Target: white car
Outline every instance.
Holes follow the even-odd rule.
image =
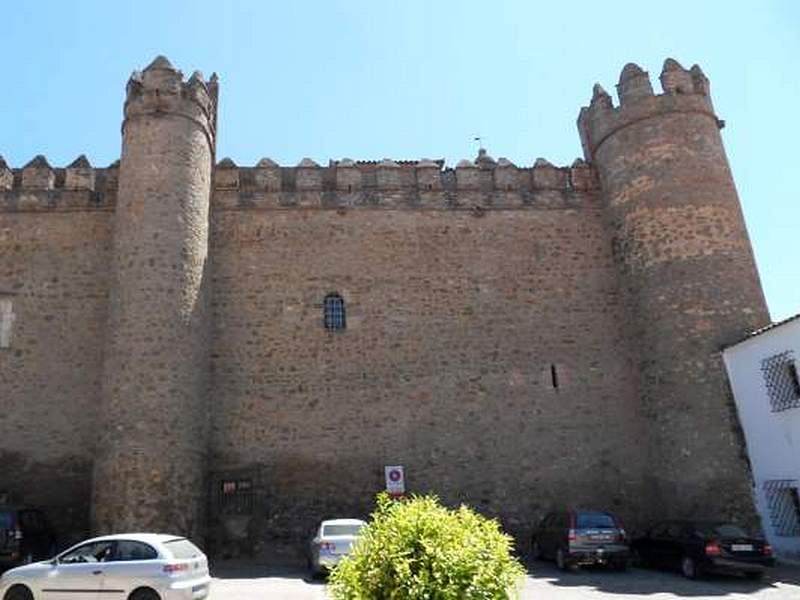
[[[197,600],[207,598],[211,581],[206,555],[186,538],[169,535],[140,533],[111,535],[87,540],[67,550],[50,560],[18,567],[5,572],[0,579],[0,600],[45,600],[70,598],[77,600],[95,600],[115,598],[121,600]]]
[[[341,558],[349,553],[353,544],[359,536],[361,529],[367,523],[357,519],[335,519],[323,521],[320,525],[310,543],[309,550],[309,565],[312,575],[315,576],[331,569],[339,562]]]

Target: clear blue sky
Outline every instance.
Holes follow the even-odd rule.
[[[133,68],[142,68],[159,52],[184,71],[218,72],[221,82],[219,157],[230,156],[240,165],[251,165],[266,155],[283,164],[294,164],[307,155],[324,165],[331,158],[381,159],[444,158],[451,164],[475,154],[474,135],[481,133],[491,154],[528,166],[540,155],[557,164],[568,164],[581,153],[574,120],[597,80],[611,93],[624,63],[634,61],[650,72],[655,84],[664,59],[670,55],[687,66],[698,62],[710,78],[716,111],[729,124],[723,132],[773,319],[800,312],[800,230],[800,200],[794,142],[800,140],[800,3],[792,0],[752,2],[632,2],[436,1],[195,1],[61,2],[5,2],[0,41],[3,81],[0,97],[0,153],[16,168],[38,153],[45,154],[54,166],[64,166],[82,153],[102,167],[119,157],[121,111],[126,80]]]

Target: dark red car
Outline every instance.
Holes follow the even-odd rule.
[[[534,532],[532,542],[532,553],[535,559],[553,559],[561,570],[565,570],[583,565],[607,565],[619,570],[627,569],[629,561],[629,549],[626,532],[616,516],[606,511],[565,509],[552,512],[545,517]]]

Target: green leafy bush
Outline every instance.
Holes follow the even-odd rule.
[[[525,570],[512,555],[513,540],[501,531],[498,523],[482,516],[465,506],[452,510],[443,507],[435,496],[417,496],[407,500],[393,501],[385,493],[378,496],[377,508],[350,555],[344,558],[329,577],[329,592],[335,600],[505,600],[516,596],[516,589]]]

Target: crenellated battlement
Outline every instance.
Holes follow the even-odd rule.
[[[293,167],[281,166],[266,157],[252,167],[239,167],[228,157],[217,164],[214,174],[213,209],[220,210],[256,208],[275,209],[298,207],[336,208],[362,207],[387,208],[450,209],[548,207],[571,207],[583,205],[599,191],[595,171],[580,158],[571,167],[557,167],[539,158],[532,167],[518,167],[506,158],[495,160],[482,149],[475,160],[462,160],[454,167],[446,167],[444,160],[407,160],[355,161],[351,159],[331,160],[326,167],[306,158]]]
[[[214,170],[212,206],[216,210],[259,208],[283,209],[297,207],[338,208],[370,207],[374,208],[463,209],[576,207],[593,202],[599,192],[596,174],[592,167],[579,158],[570,167],[558,167],[541,158],[529,167],[521,167],[504,158],[494,160],[483,149],[475,160],[462,160],[454,167],[448,167],[442,159],[359,161],[349,159],[331,160],[326,167],[306,158],[294,166],[282,166],[266,157],[251,167],[239,167],[229,158],[221,160]],[[94,168],[83,154],[64,168],[53,168],[44,156],[39,155],[20,168],[10,168],[0,155],[0,212],[33,211],[110,210],[115,206],[118,186],[119,160],[105,168]]]
[[[218,98],[218,78],[214,73],[207,83],[201,72],[195,71],[185,82],[182,72],[174,68],[166,57],[158,56],[142,71],[134,71],[127,84],[124,111],[123,131],[130,120],[149,114],[172,115],[189,119],[203,128],[211,148],[215,148],[217,102]]]
[[[11,169],[0,155],[0,212],[18,211],[23,212],[44,211],[105,210],[112,209],[116,202],[119,165],[118,161],[106,168],[94,168],[83,154],[65,168],[53,168],[44,156],[38,155],[20,169]]]
[[[660,77],[662,94],[655,94],[648,73],[634,63],[628,63],[622,70],[617,88],[620,106],[615,106],[611,97],[600,84],[595,84],[590,105],[581,109],[578,119],[578,127],[586,160],[592,162],[596,151],[609,136],[630,124],[671,112],[690,112],[706,114],[721,127],[725,124],[715,116],[710,94],[709,82],[698,64],[687,70],[674,59],[668,58],[664,63]]]

